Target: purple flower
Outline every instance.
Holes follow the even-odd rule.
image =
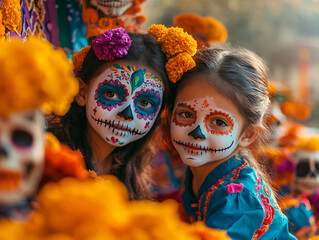
[[[106,31],[103,33],[97,38],[92,41],[92,46],[95,53],[95,54],[99,60],[112,61],[118,58],[122,58],[124,56],[128,54],[128,51],[131,45],[132,41],[127,33],[124,28],[116,28],[118,29],[113,29]]]

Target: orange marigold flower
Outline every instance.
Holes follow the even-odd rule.
[[[86,36],[88,40],[90,37],[95,37],[99,36],[102,32],[102,30],[101,30],[97,27],[88,27],[86,31]]]
[[[197,43],[195,39],[181,28],[177,27],[170,27],[172,28],[168,28],[167,33],[158,39],[158,41],[162,46],[162,51],[172,56],[182,52],[186,52],[192,56],[196,54],[197,48]]]
[[[63,115],[68,111],[70,106],[73,101],[74,97],[78,92],[78,82],[72,73],[73,67],[66,55],[62,50],[55,50],[50,42],[39,39],[35,37],[29,37],[26,42],[18,39],[13,39],[10,41],[5,41],[0,44],[0,87],[1,91],[0,98],[0,102],[5,103],[0,106],[0,115],[3,116],[13,113],[30,109],[40,108],[48,114],[53,112],[57,115]]]
[[[71,150],[68,146],[59,144],[60,143],[54,135],[48,132],[46,135],[45,157],[44,180],[47,182],[58,181],[65,177],[74,177],[80,179],[87,179],[89,176],[89,174],[85,167],[83,156],[79,150],[75,151]]]
[[[208,240],[212,239],[217,240],[230,240],[230,239],[227,235],[226,231],[222,230],[215,229],[209,228],[203,223],[205,222],[195,222],[191,225],[190,226],[189,231],[191,235],[199,239],[200,240]]]
[[[215,19],[211,17],[201,17],[195,14],[181,14],[174,17],[174,26],[181,27],[188,33],[192,35],[196,40],[198,44],[199,49],[205,46],[209,46],[215,42],[222,42],[226,41],[228,36],[226,27],[221,23]]]
[[[203,20],[204,26],[203,33],[207,38],[208,41],[212,43],[215,42],[224,42],[227,40],[228,36],[227,30],[225,26],[220,22],[214,18],[210,17],[204,17]]]
[[[151,34],[157,39],[161,38],[163,35],[164,37],[165,33],[166,35],[168,30],[165,25],[161,24],[154,24],[150,26],[147,31]]]
[[[169,79],[174,83],[180,79],[184,73],[185,72],[193,68],[196,64],[192,57],[187,53],[185,52],[183,53],[181,53],[174,57],[169,59],[165,66],[168,74]]]
[[[72,60],[74,67],[77,71],[81,71],[82,69],[83,63],[86,56],[91,47],[87,46],[83,48],[77,53],[72,56]]]
[[[268,81],[267,88],[268,92],[270,96],[274,96],[276,92],[276,87],[272,82]]]
[[[305,138],[301,138],[300,137],[299,142],[297,146],[297,149],[301,149],[309,151],[319,151],[319,135],[313,135],[310,137]]]
[[[97,13],[95,9],[91,8],[86,8],[88,9],[83,9],[82,14],[82,18],[84,22],[93,23],[97,23],[99,19],[98,13]]]
[[[4,39],[5,35],[5,28],[0,22],[0,40],[3,39]]]
[[[133,3],[131,7],[126,10],[124,14],[127,15],[125,14],[133,15],[137,13],[142,11],[142,8],[139,6],[147,0],[133,0]]]
[[[2,21],[3,25],[11,31],[15,31],[16,29],[19,25],[21,21],[20,2],[20,0],[3,0],[1,8],[2,15],[3,19]]]
[[[303,105],[297,102],[283,102],[280,107],[282,112],[287,116],[292,116],[301,121],[303,120],[307,120],[311,116],[312,110],[310,105]]]
[[[182,14],[178,15],[173,18],[173,26],[180,27],[190,34],[198,32],[203,28],[203,25],[202,18],[196,14],[189,13],[191,14]]]
[[[5,35],[5,28],[3,24],[2,23],[2,14],[0,10],[0,40],[3,39],[4,39]]]
[[[147,21],[147,17],[144,15],[140,15],[135,18],[135,19],[138,24],[141,24]]]

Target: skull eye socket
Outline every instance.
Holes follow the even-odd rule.
[[[299,177],[306,177],[310,171],[310,168],[309,161],[306,160],[308,159],[304,159],[302,160],[297,164],[296,169],[296,176]]]
[[[316,162],[315,164],[315,168],[318,173],[319,171],[319,162]]]
[[[29,147],[31,146],[33,142],[33,138],[31,134],[25,130],[17,129],[12,132],[12,136],[11,137],[12,141],[16,146],[24,148]]]

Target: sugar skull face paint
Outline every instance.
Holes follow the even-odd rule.
[[[43,112],[39,109],[35,109],[26,111],[13,113],[6,118],[0,117],[0,205],[13,205],[24,201],[35,194],[43,172],[44,158],[44,136],[45,120]]]
[[[178,93],[175,104],[171,124],[171,136],[173,144],[183,161],[188,165],[194,167],[200,166],[210,162],[225,159],[233,153],[238,145],[241,130],[244,123],[243,119],[234,104],[228,99],[218,92],[214,88],[203,81],[202,84],[197,84],[189,83]]]
[[[123,146],[146,135],[153,125],[159,112],[161,106],[163,95],[163,85],[160,79],[149,72],[145,68],[141,68],[131,65],[124,65],[114,64],[105,70],[96,78],[90,82],[88,93],[88,101],[86,107],[86,112],[89,123],[98,134],[107,142],[114,146]]]

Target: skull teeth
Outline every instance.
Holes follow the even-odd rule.
[[[215,149],[201,146],[201,145],[196,144],[192,143],[185,143],[181,141],[178,141],[173,139],[174,142],[178,145],[182,146],[184,149],[185,151],[187,148],[188,152],[195,153],[196,153],[198,156],[200,152],[202,156],[202,154],[204,150],[206,154],[208,152],[206,151],[216,152],[214,153],[219,153],[227,150],[233,146],[234,141],[227,147],[219,149]],[[188,150],[188,147],[186,147],[192,145],[190,146],[195,146],[200,149],[197,150],[199,151],[194,152],[194,150]]]
[[[112,1],[98,0],[97,3],[99,6],[111,8],[121,8],[131,3],[130,1]]]
[[[94,118],[91,114],[91,118],[97,123],[97,125],[103,126],[101,125],[104,124],[104,127],[108,127],[108,129],[112,128],[112,133],[114,133],[117,135],[121,134],[121,136],[124,135],[124,136],[129,135],[143,135],[147,133],[148,132],[142,132],[134,128],[132,130],[129,126],[122,123],[118,121],[119,122],[115,123],[115,120],[111,121],[105,120],[103,120],[99,118]],[[118,126],[122,128],[123,130],[120,129],[115,126]]]
[[[0,190],[3,189],[4,189],[8,190],[17,188],[20,182],[22,177],[21,173],[13,171],[7,170],[0,170]]]

